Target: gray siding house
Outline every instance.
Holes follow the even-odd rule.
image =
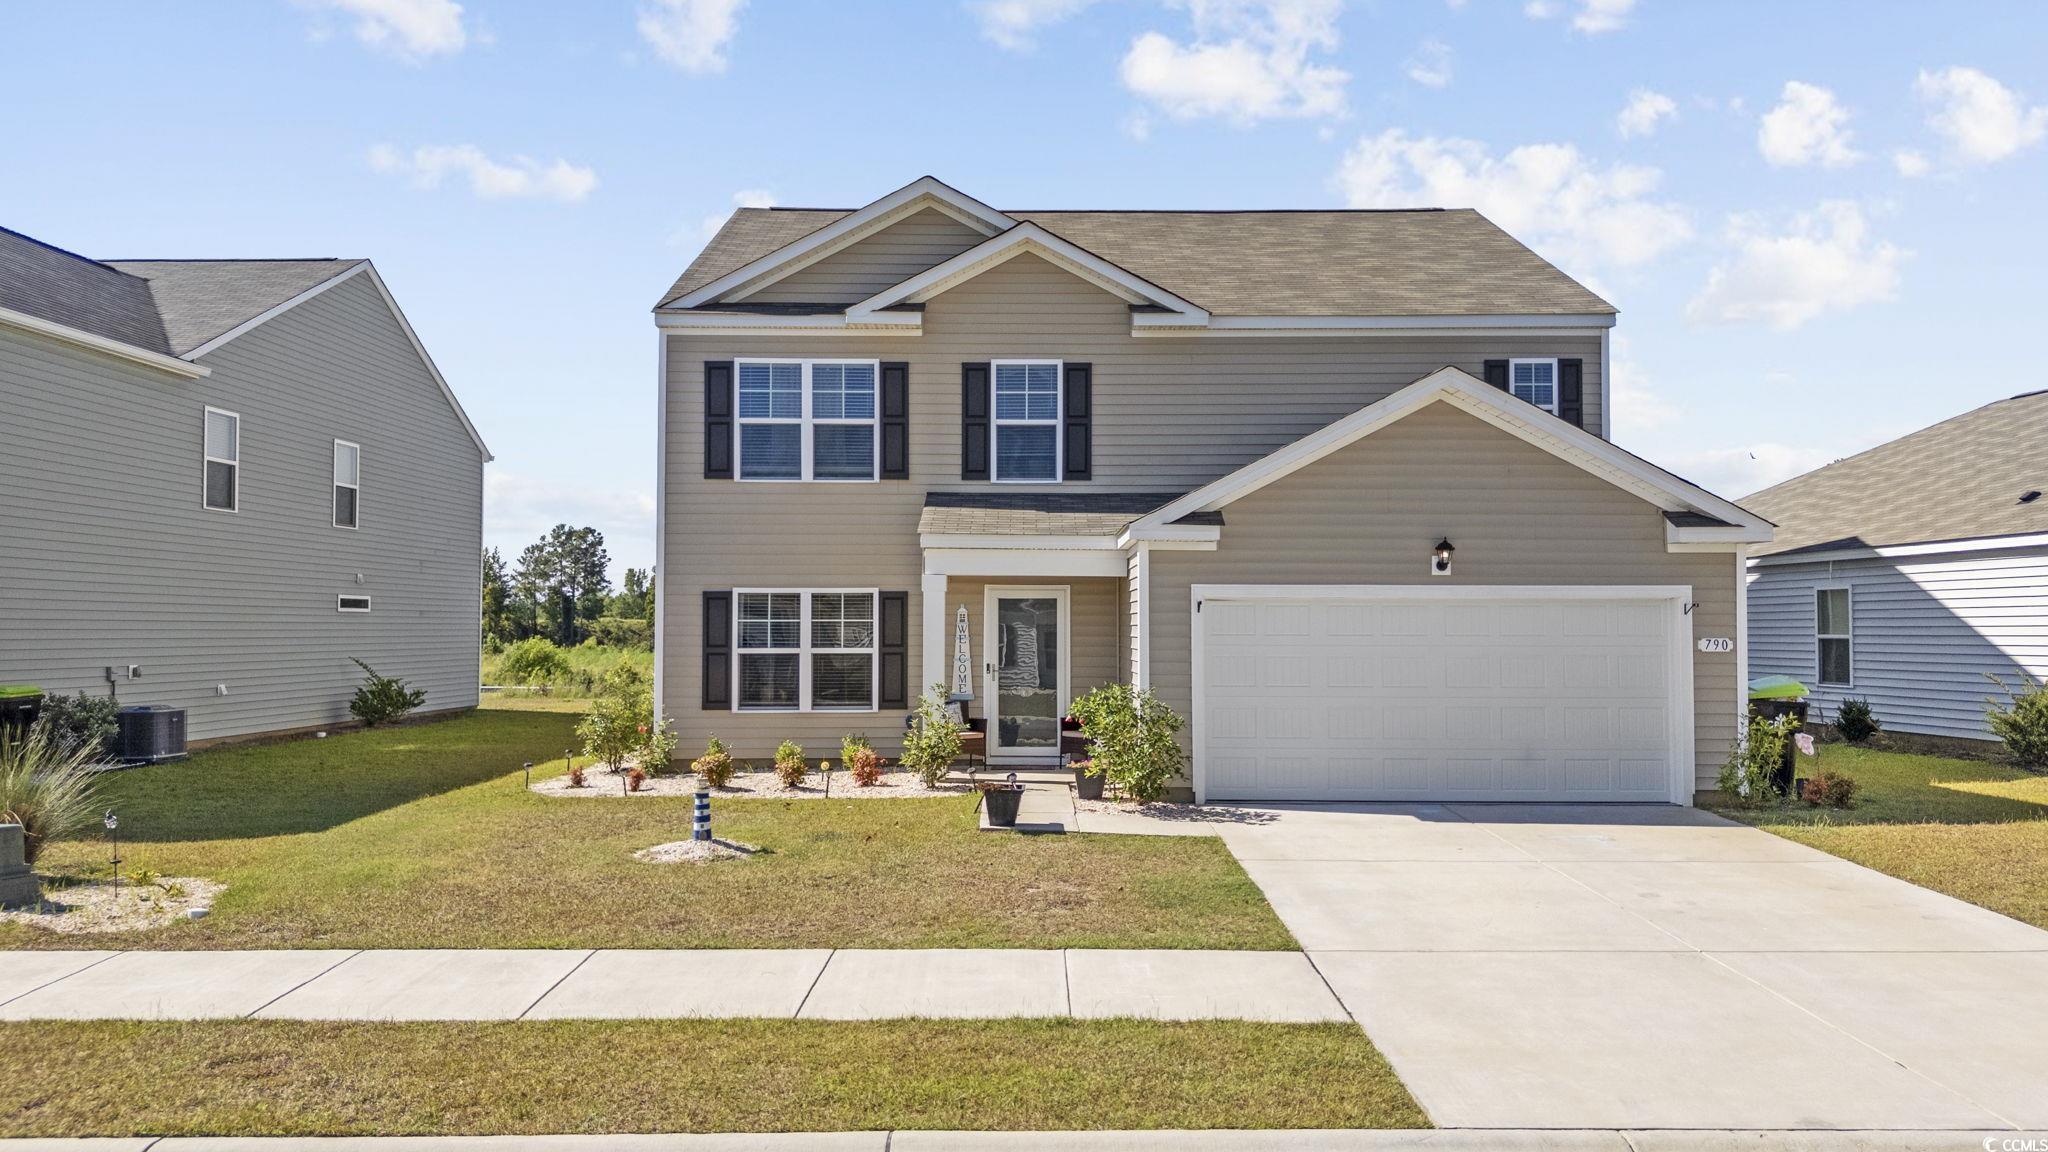
[[[934,682],[966,697],[996,765],[1055,765],[1060,718],[1073,698],[1102,684],[1146,686],[1188,719],[1189,790],[1202,799],[1690,800],[1722,760],[1740,711],[1743,549],[1770,536],[1767,522],[1610,444],[1606,303],[1473,211],[1001,211],[927,176],[859,209],[740,209],[654,308],[661,346],[657,697],[689,756],[714,734],[744,757],[765,757],[786,737],[829,756],[849,731],[893,754],[916,696]]]
[[[2048,680],[2048,480],[2048,392],[2032,392],[1996,402],[1759,492],[1743,503],[1779,523],[1777,539],[1752,557],[1748,590],[1754,674],[1789,674],[1815,688],[1814,701],[1829,718],[1844,698],[1865,698],[1888,730],[1969,739],[1992,739],[1985,718],[1987,696],[2004,700],[1989,676],[2014,685],[2025,675]]]
[[[488,452],[368,260],[93,261],[0,229],[0,646],[0,682],[36,683],[51,692],[115,693],[121,701],[186,707],[193,741],[338,725],[361,675],[351,656],[427,690],[425,713],[476,706],[482,471]]]

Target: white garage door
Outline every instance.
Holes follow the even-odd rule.
[[[1666,801],[1685,799],[1675,787],[1674,734],[1689,722],[1689,672],[1676,671],[1674,646],[1683,643],[1674,600],[1602,595],[1588,588],[1572,598],[1290,598],[1253,595],[1203,598],[1197,624],[1201,656],[1196,748],[1205,800],[1280,800]]]

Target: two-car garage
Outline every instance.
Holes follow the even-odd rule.
[[[1195,788],[1202,800],[1687,802],[1693,789],[1690,589],[1678,586],[1196,586],[1193,607]]]

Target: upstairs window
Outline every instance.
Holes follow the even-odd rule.
[[[337,527],[355,529],[358,525],[358,512],[360,481],[360,445],[336,439],[334,443],[333,462],[333,524]]]
[[[1845,587],[1816,589],[1815,620],[1818,679],[1821,685],[1847,687],[1852,685],[1853,657],[1851,589]]]
[[[1060,393],[1061,361],[996,361],[991,364],[994,378],[994,480],[1001,482],[1050,482],[1059,480],[1061,398]]]
[[[738,478],[745,480],[792,481],[871,481],[876,478],[878,441],[876,392],[879,366],[877,361],[741,361],[736,362],[738,401]]]
[[[1514,359],[1510,361],[1510,390],[1513,395],[1535,406],[1554,413],[1557,411],[1557,359]]]
[[[239,414],[207,406],[204,411],[203,462],[203,506],[209,510],[237,511],[239,494]]]

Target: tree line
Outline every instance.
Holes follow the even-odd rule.
[[[485,645],[506,644],[541,635],[564,647],[590,640],[619,647],[652,647],[654,607],[652,569],[626,568],[622,589],[615,591],[607,573],[609,559],[601,532],[594,528],[558,524],[522,551],[510,570],[498,549],[490,547],[483,552],[481,623]]]

